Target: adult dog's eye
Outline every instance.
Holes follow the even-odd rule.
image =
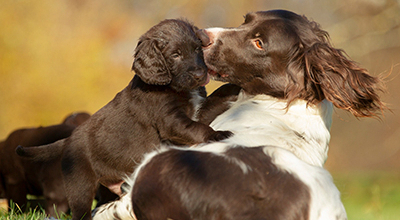
[[[263,50],[264,50],[264,46],[262,41],[260,39],[256,39],[254,42],[255,45],[258,49]]]
[[[254,41],[254,43],[258,49],[263,50],[264,49],[264,45],[262,41],[259,39],[258,39]]]

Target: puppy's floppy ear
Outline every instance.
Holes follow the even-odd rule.
[[[372,76],[364,69],[360,67],[353,61],[348,58],[344,51],[333,48],[328,42],[319,42],[306,49],[304,53],[303,61],[305,65],[305,86],[313,90],[316,99],[325,98],[331,102],[337,107],[349,111],[357,117],[368,117],[377,116],[376,111],[385,109],[385,105],[381,101],[378,92],[384,91],[381,85],[381,80],[377,77]]]
[[[132,68],[135,72],[145,83],[155,85],[166,85],[170,83],[172,79],[171,74],[167,66],[166,61],[158,46],[157,40],[153,39],[144,39],[139,42],[135,50],[134,59],[133,63]]]

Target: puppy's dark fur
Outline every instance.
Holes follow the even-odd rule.
[[[136,74],[133,79],[126,88],[116,95],[113,100],[97,112],[84,124],[74,131],[71,137],[47,146],[25,149],[20,147],[17,151],[20,155],[31,156],[38,160],[44,160],[54,157],[62,157],[62,168],[69,204],[73,213],[73,219],[90,219],[91,204],[95,194],[97,182],[109,187],[117,186],[127,174],[132,173],[136,165],[141,159],[143,154],[152,150],[165,141],[181,145],[188,145],[205,142],[221,140],[231,135],[230,131],[215,131],[208,126],[194,120],[197,110],[196,102],[206,95],[203,85],[207,80],[207,68],[204,62],[201,46],[201,42],[195,35],[196,27],[183,20],[166,20],[153,27],[141,37],[135,51],[135,59],[132,67]],[[58,152],[47,152],[49,147],[58,149]]]
[[[74,113],[68,116],[64,119],[63,124],[65,124],[73,126],[78,126],[85,122],[86,121],[90,118],[90,114],[89,114],[85,112],[76,112],[78,113]]]
[[[224,84],[213,92],[212,94],[208,96],[202,105],[199,112],[199,121],[206,124],[210,124],[216,117],[224,112],[229,109],[230,103],[236,101],[239,93],[242,88],[238,86],[233,84]]]
[[[55,205],[57,213],[61,214],[67,212],[69,208],[62,180],[61,164],[61,160],[51,160],[43,162],[36,162],[24,159],[15,154],[15,149],[19,144],[28,147],[49,144],[66,137],[70,136],[75,127],[84,122],[90,115],[86,113],[80,113],[69,116],[69,121],[67,125],[65,120],[62,124],[44,127],[19,129],[14,131],[2,142],[0,142],[0,182],[3,187],[4,195],[10,203],[10,199],[19,206],[23,211],[27,209],[27,194],[45,197],[45,205],[44,207],[46,214],[56,217],[53,205]],[[77,117],[81,118],[77,121],[72,120]]]

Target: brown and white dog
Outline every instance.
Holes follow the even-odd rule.
[[[204,62],[201,42],[196,35],[197,28],[187,21],[178,19],[170,19],[161,22],[142,35],[135,50],[133,69],[136,74],[127,87],[119,93],[113,100],[98,111],[85,123],[76,129],[69,138],[59,141],[51,145],[28,148],[18,147],[17,152],[20,156],[31,157],[35,160],[47,160],[54,157],[61,157],[63,176],[69,204],[72,211],[74,220],[91,219],[91,205],[95,196],[96,188],[98,182],[119,193],[123,178],[132,173],[144,154],[151,151],[164,142],[187,145],[220,140],[229,137],[232,133],[228,131],[214,131],[211,127],[197,121],[197,113],[201,102],[205,95],[204,85],[208,82],[207,68]]]
[[[202,40],[206,64],[215,79],[233,84],[221,88],[209,97],[210,104],[205,103],[203,110],[217,111],[217,113],[205,113],[205,121],[222,112],[211,124],[214,129],[231,130],[235,135],[223,141],[198,145],[191,148],[161,147],[156,151],[146,155],[143,161],[128,181],[132,186],[126,196],[97,210],[94,219],[144,219],[149,220],[170,219],[179,220],[202,219],[273,219],[342,220],[347,219],[340,195],[329,173],[323,167],[327,155],[333,106],[347,110],[357,117],[374,117],[385,107],[378,95],[381,90],[380,81],[347,57],[343,51],[332,47],[327,32],[320,29],[318,24],[292,12],[281,10],[247,13],[244,23],[236,28],[213,28],[199,31],[198,35]],[[219,103],[218,108],[213,105]]]

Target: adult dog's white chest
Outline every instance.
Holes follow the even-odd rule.
[[[231,108],[216,118],[210,125],[214,130],[229,130],[234,132],[234,136],[224,141],[225,142],[251,147],[251,146],[270,145],[281,147],[290,151],[304,161],[312,165],[323,166],[324,162],[326,161],[330,136],[329,132],[332,121],[332,115],[333,107],[331,103],[325,100],[317,105],[307,105],[306,101],[300,100],[294,102],[287,107],[287,101],[277,99],[267,95],[248,96],[242,92],[239,96],[238,100],[232,104]]]

